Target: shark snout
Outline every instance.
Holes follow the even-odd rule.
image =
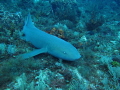
[[[68,59],[72,61],[78,60],[81,56],[78,51],[76,54],[72,55],[71,59]]]

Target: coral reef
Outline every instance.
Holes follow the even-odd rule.
[[[53,11],[53,12],[55,16],[56,17],[60,20],[69,20],[73,22],[77,22],[78,20],[78,18],[77,17],[81,15],[81,13],[78,8],[77,5],[77,3],[72,2],[71,4],[68,0],[67,2],[60,0],[57,1],[55,1],[51,3]]]
[[[95,0],[28,0],[0,0],[0,90],[119,90],[120,86],[120,26],[120,0],[100,0],[99,1]],[[50,55],[46,54],[41,54],[36,56],[29,59],[23,60],[20,58],[16,58],[17,55],[27,52],[29,52],[35,49],[29,42],[25,42],[20,38],[22,29],[24,24],[25,18],[29,12],[30,12],[33,17],[33,20],[38,28],[50,34],[54,35],[67,41],[74,45],[78,50],[81,53],[82,57],[78,60],[74,62],[61,61],[54,57]]]
[[[63,30],[61,29],[52,28],[51,30],[47,31],[48,33],[56,36],[60,38],[64,38],[63,39],[65,38],[65,34]]]

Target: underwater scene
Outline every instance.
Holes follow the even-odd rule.
[[[0,0],[0,90],[120,90],[120,0]]]

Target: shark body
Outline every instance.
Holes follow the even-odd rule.
[[[40,30],[34,26],[33,21],[32,23],[31,15],[29,14],[25,22],[25,24],[23,28],[22,32],[24,35],[23,39],[24,38],[27,41],[34,45],[37,48],[39,48],[35,50],[30,52],[31,53],[27,53],[19,55],[21,57],[24,59],[26,59],[42,53],[48,53],[56,57],[64,60],[73,61],[79,59],[81,56],[77,50],[73,45],[66,41],[57,37],[47,33],[41,30]]]

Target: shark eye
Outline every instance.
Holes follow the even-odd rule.
[[[63,51],[64,55],[65,54],[67,53]]]

